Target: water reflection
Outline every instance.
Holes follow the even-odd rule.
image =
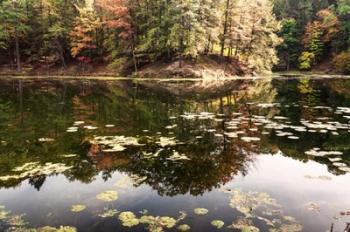
[[[347,175],[350,167],[349,113],[350,100],[349,81],[341,79],[341,84],[335,80],[314,81],[310,80],[247,80],[216,82],[189,82],[83,81],[69,81],[47,80],[35,81],[13,80],[1,80],[0,105],[0,189],[21,189],[24,181],[28,180],[28,184],[38,191],[44,188],[45,184],[50,184],[50,179],[64,175],[65,179],[72,183],[80,182],[92,186],[100,176],[105,181],[114,180],[115,174],[122,174],[132,178],[133,188],[147,186],[157,192],[158,196],[178,197],[182,195],[201,196],[233,183],[239,183],[242,178],[253,175],[251,167],[262,165],[260,154],[282,155],[305,163],[314,162],[327,166],[329,173],[338,176]],[[130,144],[117,144],[119,148],[114,150],[102,143],[94,142],[95,136],[125,136]],[[35,161],[41,171],[34,172],[30,170],[13,171]],[[307,155],[313,149],[320,152],[338,151],[337,155]],[[272,177],[275,173],[258,173],[267,178]],[[174,144],[164,144],[164,140],[174,139]],[[133,145],[130,140],[137,140],[140,146]],[[271,165],[280,165],[283,161],[271,162]],[[294,175],[293,169],[286,179]],[[270,192],[275,190],[275,186],[271,186]]]

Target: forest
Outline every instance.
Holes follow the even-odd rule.
[[[136,72],[146,65],[161,62],[178,62],[181,67],[183,61],[190,60],[195,62],[202,57],[211,57],[218,60],[243,63],[256,73],[269,72],[273,70],[283,71],[296,70],[308,71],[313,70],[323,70],[330,73],[350,74],[350,0],[177,0],[0,0],[0,66],[21,72],[26,66],[33,69],[48,68],[65,69],[73,65],[86,69],[95,65],[104,65],[118,72],[125,69]]]

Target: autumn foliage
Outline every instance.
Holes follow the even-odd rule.
[[[100,0],[97,2],[100,7],[106,11],[110,13],[108,19],[104,20],[103,22],[108,28],[112,29],[116,29],[120,30],[119,37],[120,38],[124,40],[129,40],[127,39],[133,38],[132,37],[134,33],[132,25],[132,20],[130,14],[129,9],[126,4],[125,0]]]

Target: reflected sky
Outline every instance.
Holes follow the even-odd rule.
[[[303,231],[319,232],[328,230],[334,222],[334,231],[342,231],[350,217],[341,217],[341,212],[350,211],[350,175],[348,169],[350,165],[349,129],[350,82],[346,80],[244,80],[220,82],[191,82],[171,81],[167,82],[111,81],[76,81],[44,80],[38,81],[0,80],[0,111],[0,205],[4,205],[14,215],[25,213],[26,228],[36,228],[48,225],[56,227],[67,225],[75,227],[80,231],[147,231],[147,225],[139,225],[131,229],[122,226],[117,217],[103,219],[97,216],[105,209],[134,212],[139,218],[146,209],[149,215],[179,217],[179,211],[186,211],[187,217],[181,222],[190,225],[193,231],[212,231],[211,220],[221,220],[225,222],[224,231],[240,231],[226,227],[245,216],[239,208],[230,206],[233,191],[240,189],[249,197],[249,192],[266,193],[280,204],[284,216],[292,217],[303,226]],[[103,142],[96,142],[96,136],[126,136],[126,141],[121,150],[114,150]],[[119,199],[114,202],[100,202],[95,195],[108,190],[118,191]],[[27,173],[19,178],[15,169],[34,162],[40,167],[36,174],[27,169]],[[272,229],[254,215],[251,224],[263,231]],[[85,204],[87,209],[80,213],[74,213],[69,210],[74,204]],[[209,214],[202,216],[195,215],[193,211],[197,207],[208,208]],[[60,164],[68,168],[61,171],[53,168],[42,173],[51,164]],[[307,154],[314,149],[319,152],[339,152],[335,155]],[[4,220],[0,222],[0,230],[9,229],[8,221]],[[161,145],[164,138],[170,139],[174,144]],[[261,216],[264,209],[258,207],[254,213]],[[276,228],[281,230],[285,223],[275,222]],[[132,140],[137,140],[142,146],[132,146]],[[76,121],[85,121],[81,125]]]

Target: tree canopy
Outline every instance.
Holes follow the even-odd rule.
[[[21,61],[34,66],[49,65],[66,67],[71,63],[86,64],[100,62],[119,64],[127,60],[135,71],[144,64],[160,61],[181,61],[185,59],[196,60],[198,56],[214,54],[218,56],[232,58],[245,63],[257,72],[269,71],[273,68],[288,69],[294,68],[311,69],[325,62],[338,64],[334,67],[348,67],[341,64],[348,55],[350,44],[350,0],[318,1],[306,0],[128,0],[4,0],[0,2],[0,63],[10,65],[21,71]]]

